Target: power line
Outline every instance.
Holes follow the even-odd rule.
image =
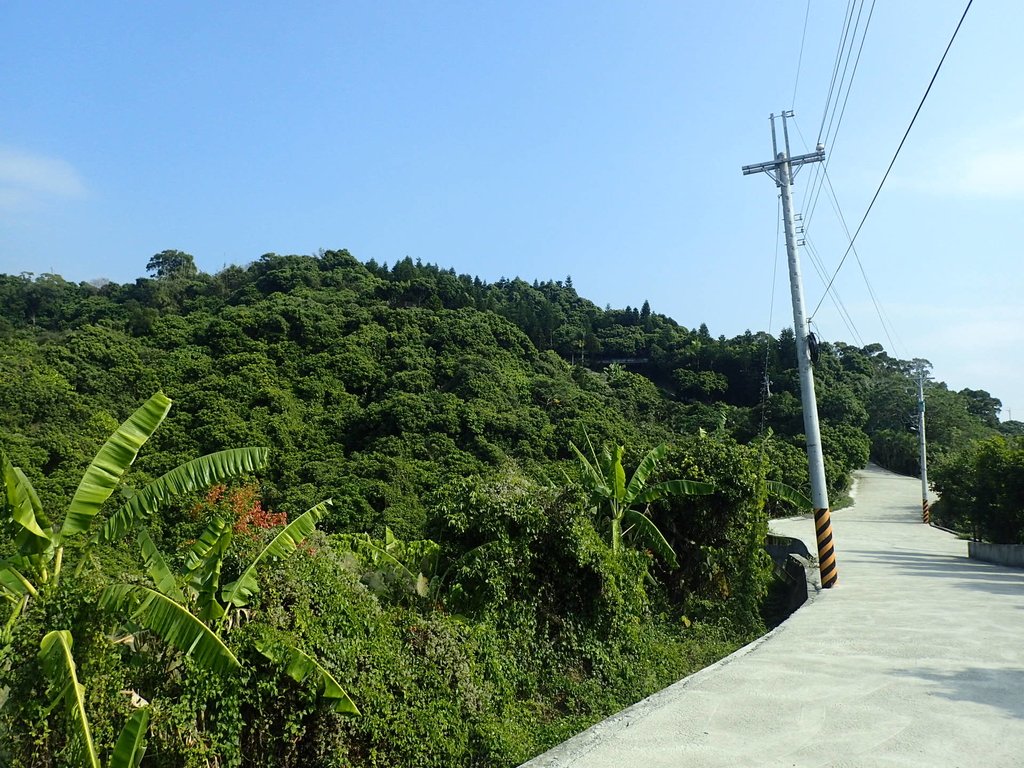
[[[897,352],[896,346],[893,342],[893,335],[906,352],[905,348],[883,304],[878,300],[856,248],[852,249],[884,333],[889,343],[889,349],[895,353]],[[864,346],[863,339],[860,335],[851,315],[846,308],[834,285],[826,289],[826,295],[830,294],[845,325],[860,346]],[[848,241],[851,241],[851,234],[830,178],[827,173],[827,161],[822,163],[823,180],[828,186],[828,199],[845,232]],[[812,262],[820,277],[823,285],[827,282],[823,261],[808,237],[807,232],[808,223],[805,218],[804,227],[805,243],[811,256]],[[806,145],[806,140],[802,133],[798,121],[793,121],[801,140]]]
[[[823,109],[818,137],[815,143],[821,143],[825,125],[828,118],[840,65],[846,45],[850,21],[853,15],[854,5],[854,0],[848,0],[847,8],[843,15],[844,23],[840,35],[827,96]],[[820,183],[821,169],[814,167],[813,175],[802,197],[801,209],[808,211],[808,203],[813,197],[815,200],[816,185]],[[809,224],[811,216],[806,216],[805,228]],[[801,133],[801,138],[804,142],[805,149],[808,145]]]
[[[863,0],[860,1],[856,16],[849,39],[850,43],[845,52],[842,73],[839,80],[839,85],[836,94],[836,99],[832,106],[828,127],[825,132],[824,137],[825,143],[829,143],[829,137],[832,131],[832,127],[839,105],[840,94],[842,93],[844,83],[846,83],[846,76],[860,24],[860,21],[863,10]],[[847,89],[847,95],[852,85],[852,74]],[[819,135],[819,141],[823,140]]]
[[[781,195],[779,195],[777,209],[777,226],[770,299],[769,319],[766,331],[764,364],[763,373],[761,411],[760,434],[764,434],[766,423],[766,408],[767,400],[770,395],[769,364],[772,337],[771,330],[773,322],[775,291],[777,279],[777,273],[782,215],[781,214]]]
[[[836,126],[835,131],[829,140],[827,131],[826,135],[826,142],[833,151],[852,88],[853,81],[855,77],[872,17],[875,4],[875,0],[872,0],[872,2],[867,19],[865,23],[864,29],[861,35],[861,39],[850,80]],[[830,127],[829,131],[831,131],[831,122]]]
[[[851,338],[863,346],[863,339],[851,315],[834,286],[830,293],[840,318],[850,334]],[[811,241],[805,237],[804,244],[810,257],[810,260],[822,283],[826,282],[828,273],[817,249]]]
[[[853,339],[857,340],[860,346],[864,346],[862,338],[851,315],[842,300],[838,291],[833,287],[830,291],[832,298],[840,317]],[[803,242],[806,247],[812,263],[823,285],[827,282],[827,271],[821,258],[813,244],[807,236],[805,220],[803,230],[804,238]],[[794,120],[794,124],[806,149],[806,140],[801,131],[798,122]],[[820,165],[826,165],[827,161]]]
[[[893,341],[893,335],[905,354],[906,349],[896,330],[895,326],[882,303],[878,300],[856,248],[852,248],[853,253],[884,333],[889,343],[889,349],[895,353],[899,353]],[[826,295],[831,295],[842,320],[860,346],[864,346],[863,339],[860,335],[851,315],[846,308],[836,288],[833,286],[826,288]],[[848,241],[851,241],[851,234],[830,178],[827,173],[827,161],[821,164],[824,182],[828,185],[830,203],[845,232]],[[827,272],[824,267],[823,261],[807,235],[808,223],[805,218],[804,227],[805,244],[823,285],[827,282],[825,276]],[[806,145],[806,140],[803,135],[798,122],[793,121],[801,140]]]
[[[856,248],[851,248],[858,266],[884,333],[890,344],[889,348],[895,353],[899,353],[889,332],[891,328],[893,335],[898,335],[882,304],[878,300]],[[824,177],[828,187],[830,201],[848,239],[852,241],[851,235],[833,186],[826,170]]]
[[[863,8],[863,0],[861,0],[850,38],[850,45],[846,52],[845,60],[836,98],[824,137],[824,143],[830,147],[830,157],[822,164],[822,168],[815,168],[815,175],[811,182],[809,193],[805,200],[812,200],[805,216],[805,229],[809,229],[820,197],[823,176],[833,155],[838,136],[861,57],[872,17],[875,4],[873,0],[864,26],[860,33],[860,41],[849,80],[846,80],[846,74],[856,41]],[[846,86],[845,94],[842,99],[842,107],[839,109],[839,96],[843,89],[844,82]],[[835,118],[838,110],[838,119]]]
[[[847,248],[826,289],[826,295],[852,249],[855,241],[873,207],[918,116],[926,100],[953,43],[974,0],[968,0],[967,4],[959,22],[951,37],[922,98],[903,136],[891,161],[862,218]],[[811,314],[812,319],[824,300],[823,296]]]
[[[851,338],[857,340],[861,338],[852,317],[837,291],[834,287],[830,294],[837,311]],[[805,240],[804,244],[810,257],[811,262],[823,285],[827,279],[827,273],[820,255],[811,241]]]
[[[808,22],[810,6],[810,0],[807,0],[803,30],[801,37],[801,41],[798,59],[795,82],[790,106],[795,107],[795,100],[801,72],[802,58]]]
[[[769,318],[767,330],[770,335],[772,329],[774,308],[775,290],[777,279],[777,273],[780,237],[781,225],[782,218],[781,213],[781,195],[778,199],[777,212],[777,225],[776,240],[773,266],[772,287],[770,295],[770,301]]]
[[[848,0],[847,12],[844,17],[844,23],[840,38],[840,42],[836,54],[836,59],[834,63],[832,76],[819,130],[817,142],[821,141],[833,94],[843,52],[845,49],[846,41],[849,30],[849,23],[852,18],[854,5],[854,0]]]

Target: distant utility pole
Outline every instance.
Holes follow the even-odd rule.
[[[920,458],[920,471],[922,490],[922,522],[930,525],[929,488],[927,474],[927,459],[925,425],[925,412],[924,387],[925,370],[921,366],[918,370],[918,423]]]
[[[794,220],[791,186],[795,170],[804,164],[823,161],[825,156],[823,144],[818,144],[816,152],[790,157],[787,118],[793,116],[793,111],[783,111],[781,115],[784,137],[785,151],[780,151],[777,145],[774,114],[770,115],[774,157],[773,161],[745,166],[741,169],[744,175],[764,172],[774,180],[781,193],[790,279],[803,412],[821,580],[822,588],[832,588],[837,582],[838,573],[833,539],[813,376],[808,345],[809,328],[805,313],[803,291]]]

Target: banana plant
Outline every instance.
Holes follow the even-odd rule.
[[[44,510],[34,488],[23,471],[0,451],[0,529],[5,529],[14,551],[0,556],[0,596],[12,607],[0,634],[0,652],[10,647],[14,627],[31,601],[56,588],[61,580],[66,543],[77,537],[85,538],[99,513],[120,486],[128,500],[108,518],[104,525],[86,542],[78,566],[79,571],[88,561],[88,547],[98,542],[113,541],[147,519],[158,507],[177,497],[264,467],[268,457],[267,448],[247,447],[216,453],[185,463],[137,491],[122,484],[123,477],[145,443],[168,415],[172,401],[158,391],[113,432],[88,466],[61,520],[55,521]],[[61,683],[53,689],[66,704],[72,724],[75,743],[80,744],[84,765],[98,765],[83,707],[83,694],[72,659],[70,635],[64,629],[45,634],[39,656],[51,679]],[[111,760],[110,766],[135,766],[141,758],[142,739],[149,711],[136,714],[125,727]],[[199,652],[218,656],[204,646]]]
[[[77,670],[72,651],[73,642],[71,633],[67,630],[54,630],[46,634],[41,641],[38,657],[44,672],[50,683],[48,691],[50,701],[48,712],[62,705],[70,724],[72,755],[77,764],[89,768],[102,768],[98,752],[92,736],[85,708],[84,686],[78,681]],[[108,768],[138,768],[146,749],[145,735],[147,731],[150,713],[147,705],[136,709],[124,726],[107,764]]]
[[[765,489],[767,493],[783,501],[790,503],[798,509],[807,512],[813,510],[813,501],[797,489],[787,484],[780,481],[765,481]]]
[[[585,487],[590,492],[590,502],[595,513],[609,524],[611,550],[617,554],[621,551],[627,536],[634,538],[660,556],[673,568],[679,567],[676,553],[652,520],[646,514],[651,503],[662,498],[679,495],[705,495],[713,492],[714,484],[684,479],[670,480],[648,486],[647,481],[666,452],[666,445],[659,445],[646,454],[628,482],[622,461],[625,449],[621,444],[611,449],[605,444],[599,457],[587,434],[587,444],[590,454],[590,459],[574,444],[569,443],[579,462]]]
[[[20,611],[30,598],[37,597],[40,589],[53,587],[59,582],[63,564],[65,544],[71,538],[87,533],[97,515],[115,490],[121,486],[129,498],[91,538],[91,543],[115,541],[173,498],[262,468],[267,464],[268,449],[259,447],[239,448],[207,455],[183,464],[137,491],[121,485],[123,475],[135,460],[141,448],[168,415],[172,402],[161,392],[157,392],[112,433],[87,468],[62,519],[56,523],[46,514],[34,489],[24,472],[0,451],[0,527],[8,528],[16,550],[0,558],[0,595]],[[79,568],[88,560],[83,555]]]
[[[397,592],[399,596],[414,595],[427,599],[431,593],[432,583],[437,576],[440,559],[440,545],[430,539],[406,541],[396,538],[390,527],[386,527],[384,541],[375,540],[367,534],[343,534],[334,538],[337,542],[349,548],[372,568],[360,578],[377,595]]]
[[[282,559],[292,554],[327,512],[332,501],[327,500],[314,506],[285,526],[260,552],[235,580],[221,587],[220,582],[223,562],[232,541],[231,525],[220,519],[214,519],[190,549],[182,571],[174,573],[144,527],[138,531],[139,545],[152,585],[120,584],[108,587],[100,597],[100,607],[129,616],[126,625],[149,630],[202,666],[216,673],[228,674],[241,667],[241,663],[224,640],[232,619],[260,592],[256,568],[274,559]],[[312,679],[324,698],[332,700],[334,709],[342,713],[357,715],[360,711],[331,673],[304,652],[292,645],[267,642],[260,643],[258,649],[273,662],[285,664],[287,673],[300,683]]]

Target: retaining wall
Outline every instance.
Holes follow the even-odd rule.
[[[968,552],[970,558],[1004,566],[1020,568],[1024,568],[1024,545],[993,544],[984,542],[968,541]]]

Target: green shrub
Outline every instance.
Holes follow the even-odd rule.
[[[757,447],[740,445],[723,433],[712,436],[698,435],[679,442],[669,450],[661,472],[667,476],[683,476],[715,484],[712,495],[676,497],[660,503],[652,509],[654,520],[678,554],[679,570],[662,573],[671,605],[693,618],[724,623],[738,636],[751,637],[764,631],[759,605],[768,592],[772,571],[771,562],[763,548],[767,527],[764,484],[769,460]]]
[[[946,524],[993,543],[1008,544],[1024,544],[1024,447],[1018,439],[996,436],[974,442],[961,451],[946,455],[936,462],[931,474],[932,484],[941,497],[941,520]]]

